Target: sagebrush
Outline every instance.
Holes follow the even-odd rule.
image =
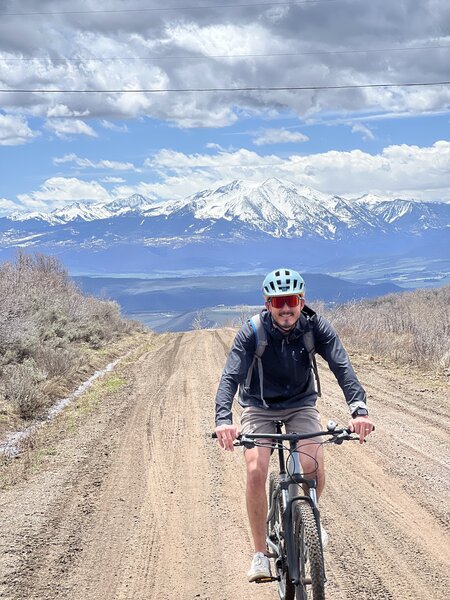
[[[84,295],[72,281],[61,263],[54,257],[37,254],[31,255],[20,252],[15,261],[2,263],[0,267],[0,400],[13,406],[20,417],[29,418],[36,416],[52,399],[51,389],[61,389],[61,381],[70,381],[82,362],[86,349],[100,348],[109,342],[129,333],[135,325],[121,317],[119,306],[114,302],[101,300]]]
[[[353,348],[386,358],[400,364],[411,364],[420,369],[431,371],[436,373],[448,371],[450,367],[450,285],[439,288],[426,289],[387,295],[376,299],[356,301],[341,305],[326,313],[346,343]]]

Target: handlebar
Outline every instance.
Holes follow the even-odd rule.
[[[279,441],[281,442],[285,441],[293,443],[310,438],[325,436],[330,436],[328,443],[342,444],[343,441],[352,440],[359,440],[359,437],[353,436],[351,431],[347,428],[336,429],[336,423],[330,421],[326,431],[322,431],[306,434],[293,433],[279,434],[275,433],[241,434],[236,438],[236,446],[242,446],[253,447],[258,440],[270,440],[275,442]],[[217,437],[216,433],[212,433],[212,438],[216,439]]]

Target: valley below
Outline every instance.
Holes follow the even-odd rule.
[[[134,359],[116,368],[115,376],[126,382],[68,430],[61,424],[44,462],[26,480],[0,492],[2,535],[0,539],[0,598],[7,600],[219,600],[234,600],[249,596],[256,600],[278,598],[275,584],[247,584],[246,575],[252,552],[245,508],[245,476],[242,452],[224,453],[210,437],[214,424],[214,396],[225,358],[236,330],[229,328],[153,335],[153,344]],[[353,353],[353,364],[368,394],[368,404],[377,429],[366,444],[351,443],[326,449],[327,485],[320,510],[330,538],[326,551],[327,597],[334,600],[425,600],[450,597],[448,511],[450,503],[449,426],[446,418],[449,408],[448,382]],[[342,394],[327,367],[320,365],[324,395],[319,405],[324,425],[331,418],[345,425],[348,415]]]

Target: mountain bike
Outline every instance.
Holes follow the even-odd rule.
[[[347,440],[359,440],[359,437],[353,436],[348,429],[337,429],[337,424],[330,420],[326,430],[312,434],[282,433],[282,422],[276,421],[276,434],[241,434],[234,444],[250,448],[257,446],[268,447],[277,452],[279,468],[277,473],[271,472],[269,479],[269,505],[266,540],[269,558],[273,560],[275,575],[269,579],[260,580],[257,582],[277,581],[280,600],[324,600],[326,580],[321,532],[320,514],[318,509],[315,479],[304,477],[301,470],[300,457],[302,450],[297,449],[298,441],[312,438],[329,436],[327,440],[317,443],[324,444],[340,444]]]

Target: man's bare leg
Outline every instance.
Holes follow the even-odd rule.
[[[266,553],[266,522],[268,506],[267,507],[266,483],[270,459],[270,448],[255,447],[245,451],[245,457],[247,468],[247,484],[246,493],[247,509],[250,526],[256,552]]]
[[[319,443],[309,440],[299,441],[298,446],[297,446],[300,452],[300,461],[302,466],[302,470],[306,478],[312,478],[316,479],[317,487],[317,498],[319,499],[324,488],[325,484],[324,457],[323,448]]]

